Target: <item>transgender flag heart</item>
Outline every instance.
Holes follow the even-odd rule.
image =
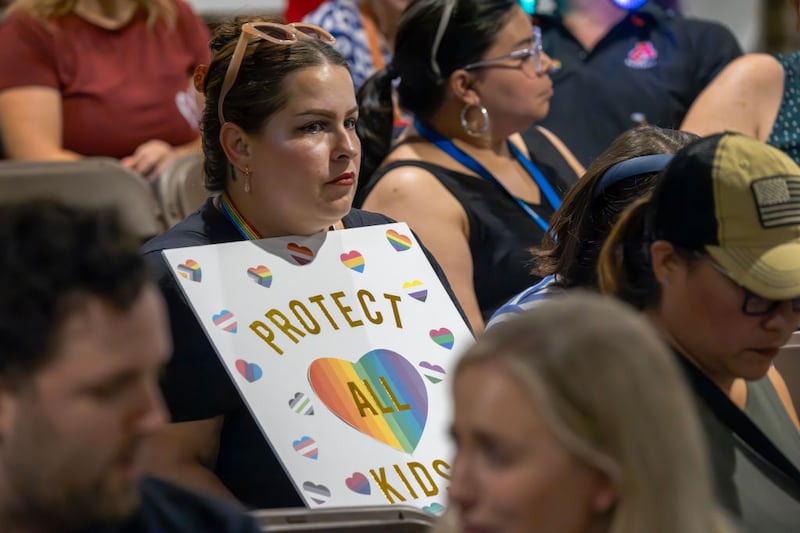
[[[378,349],[366,353],[356,363],[334,358],[321,358],[313,361],[309,369],[309,379],[312,387],[319,398],[335,415],[354,428],[367,435],[399,450],[412,453],[419,442],[426,423],[428,411],[428,400],[427,391],[422,378],[413,365],[399,354],[389,350]]]

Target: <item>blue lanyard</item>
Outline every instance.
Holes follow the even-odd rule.
[[[494,185],[510,197],[546,232],[550,225],[528,205],[520,199],[509,192],[487,169],[471,156],[459,148],[453,143],[431,128],[426,127],[420,120],[414,120],[414,127],[420,135],[446,153],[455,160]],[[552,208],[556,210],[561,206],[561,200],[549,182],[538,168],[509,140],[507,144],[512,154],[524,167],[541,191]]]

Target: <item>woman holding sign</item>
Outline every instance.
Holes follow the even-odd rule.
[[[335,39],[323,29],[308,24],[286,25],[266,22],[232,23],[219,26],[210,44],[215,53],[206,73],[198,69],[195,82],[205,93],[206,105],[201,126],[207,189],[218,194],[209,199],[197,212],[144,246],[143,251],[152,264],[168,303],[174,340],[174,355],[162,383],[174,423],[164,432],[155,451],[152,468],[156,474],[201,490],[235,497],[247,506],[260,508],[302,505],[300,498],[273,454],[182,294],[160,250],[290,235],[311,235],[326,231],[388,223],[388,217],[350,209],[358,177],[361,150],[355,128],[358,112],[352,80],[346,63],[332,45]],[[184,275],[191,276],[194,265],[186,263]]]

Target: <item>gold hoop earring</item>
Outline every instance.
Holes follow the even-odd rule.
[[[460,114],[460,121],[462,129],[469,135],[475,137],[479,137],[488,132],[490,123],[488,111],[482,104],[467,104],[462,107]],[[480,126],[476,129],[472,128],[469,122],[467,115],[472,108],[477,108],[480,114],[481,120]]]

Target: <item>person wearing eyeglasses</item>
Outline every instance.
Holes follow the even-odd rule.
[[[709,443],[718,499],[728,510],[741,518],[745,532],[796,533],[800,518],[800,427],[788,390],[772,362],[800,322],[800,193],[800,168],[782,151],[741,134],[725,133],[703,138],[678,151],[663,173],[651,197],[634,202],[621,217],[603,247],[598,266],[600,290],[613,294],[643,311],[671,345],[693,389]]]
[[[703,135],[728,130],[738,131],[777,147],[784,151],[800,164],[800,136],[797,125],[800,112],[800,49],[790,53],[773,55],[765,54],[748,54],[732,62],[720,74],[700,95],[690,109],[680,128]],[[800,30],[800,0],[789,0],[795,11],[796,28]]]
[[[393,222],[383,215],[350,209],[358,178],[361,149],[355,126],[359,113],[352,80],[346,61],[332,46],[335,40],[325,29],[309,24],[286,25],[244,17],[218,25],[209,46],[215,51],[206,72],[198,72],[198,84],[204,90],[206,105],[201,124],[207,188],[214,194],[199,210],[148,243],[142,249],[166,298],[174,341],[173,355],[161,383],[173,423],[157,436],[150,468],[154,474],[195,489],[237,500],[248,508],[301,507],[303,502],[270,448],[184,297],[160,251],[167,249],[293,235],[304,235]]]
[[[731,30],[716,22],[685,18],[655,1],[641,0],[555,0],[557,10],[550,14],[535,12],[534,22],[542,27],[544,50],[559,63],[552,75],[555,91],[550,112],[541,123],[561,138],[582,164],[588,166],[620,133],[634,126],[646,123],[668,128],[677,128],[694,100],[708,83],[731,61],[743,53]]]
[[[17,0],[10,7],[0,26],[0,134],[6,158],[27,161],[58,160],[65,161],[94,156],[112,157],[150,181],[156,180],[168,163],[179,156],[200,150],[198,123],[202,101],[190,83],[195,66],[208,62],[208,29],[203,21],[184,0]]]
[[[631,308],[610,297],[578,291],[525,312],[487,332],[468,350],[452,373],[454,405],[452,431],[456,454],[451,463],[448,510],[437,533],[464,532],[542,533],[718,533],[734,531],[714,499],[709,466],[699,419],[693,411],[692,397],[678,365],[651,325]]]
[[[596,264],[603,242],[621,213],[632,202],[650,192],[656,183],[658,174],[672,158],[673,153],[699,137],[685,132],[646,125],[633,128],[623,133],[593,162],[579,181],[566,195],[561,206],[552,217],[550,230],[539,247],[531,250],[534,261],[534,275],[541,277],[541,281],[517,294],[495,312],[487,325],[487,329],[510,319],[517,314],[554,298],[560,298],[569,290],[577,288],[597,290]]]
[[[363,187],[359,188],[356,204],[406,222],[418,233],[442,266],[475,332],[479,333],[492,312],[516,292],[532,284],[527,248],[539,243],[560,200],[584,170],[567,149],[552,133],[535,127],[525,138],[517,133],[546,116],[553,88],[548,75],[552,60],[541,51],[540,34],[515,0],[420,0],[411,4],[400,19],[393,61],[364,84],[358,94],[362,117],[358,127],[364,146],[362,165]],[[400,107],[416,119],[392,147],[391,88],[396,78]]]

